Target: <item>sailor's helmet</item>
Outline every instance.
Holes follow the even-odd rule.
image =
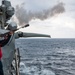
[[[8,26],[7,30],[8,29],[9,30],[13,30],[13,31],[17,29],[17,24],[15,22],[11,22]]]

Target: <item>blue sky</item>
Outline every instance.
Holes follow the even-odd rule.
[[[26,11],[30,11],[34,13],[44,11],[42,10],[47,10],[53,7],[57,4],[61,2],[63,2],[65,10],[65,12],[59,14],[55,14],[54,16],[46,18],[47,19],[41,20],[36,18],[35,20],[33,19],[29,21],[30,27],[26,28],[27,29],[22,29],[23,31],[28,32],[32,32],[43,33],[48,34],[52,36],[52,38],[75,38],[75,0],[9,0],[11,1],[13,6],[15,7],[17,5],[22,6],[22,4],[24,4],[23,7]]]

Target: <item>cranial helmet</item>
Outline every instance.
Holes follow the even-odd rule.
[[[11,30],[15,31],[17,28],[17,24],[15,22],[11,22],[8,26],[9,27],[6,29]]]

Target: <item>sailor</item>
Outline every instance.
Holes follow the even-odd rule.
[[[3,67],[1,59],[2,57],[2,48],[1,47],[5,46],[9,40],[8,36],[6,34],[4,37],[0,37],[0,75],[4,75],[3,71]]]

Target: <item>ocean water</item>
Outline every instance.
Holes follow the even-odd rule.
[[[75,39],[25,39],[24,38],[16,40],[16,47],[19,47],[20,51],[21,59],[21,63],[22,61],[25,65],[25,68],[23,73],[20,73],[20,75],[75,75]]]

